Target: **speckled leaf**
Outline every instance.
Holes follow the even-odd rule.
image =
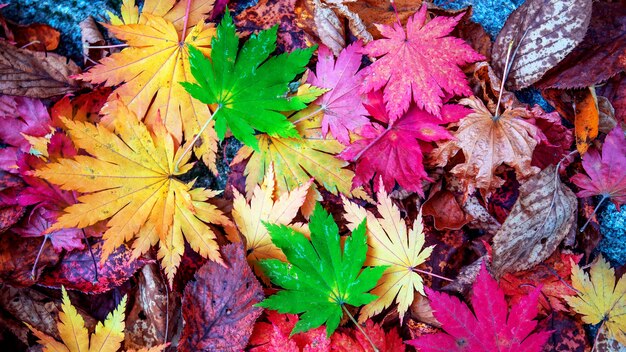
[[[584,38],[591,16],[591,6],[592,0],[528,0],[511,14],[504,27],[499,33],[492,51],[492,61],[497,73],[503,72],[510,43],[514,43],[514,56],[510,66],[507,87],[516,90],[527,87],[537,81],[550,69],[555,66],[569,54]]]
[[[617,3],[594,2],[591,21],[585,39],[560,63],[546,74],[540,83],[541,88],[559,88],[559,89],[588,87],[602,82],[626,69],[626,17],[626,8],[623,4]]]
[[[102,293],[119,286],[129,279],[138,270],[149,261],[141,257],[133,261],[131,259],[131,251],[124,246],[120,246],[108,257],[104,263],[100,262],[102,251],[102,242],[98,242],[92,246],[91,250],[95,258],[95,265],[90,252],[89,247],[79,251],[73,251],[66,254],[58,265],[53,268],[42,276],[39,283],[45,286],[58,288],[64,286],[68,289],[72,289],[88,293]],[[96,274],[96,265],[97,267],[97,277]]]
[[[513,272],[528,269],[548,258],[570,231],[575,230],[575,224],[577,204],[576,196],[568,187],[562,184],[554,166],[550,166],[520,186],[520,195],[510,214],[493,239],[493,261],[492,268],[497,278],[506,272]]]
[[[231,244],[222,248],[223,257],[228,268],[214,262],[209,262],[199,269],[195,276],[195,281],[189,283],[185,289],[182,304],[182,313],[184,321],[184,325],[178,350],[182,352],[195,351],[242,350],[247,344],[255,321],[261,313],[263,309],[253,306],[263,299],[263,293],[260,285],[254,276],[246,260],[243,248],[237,244]]]

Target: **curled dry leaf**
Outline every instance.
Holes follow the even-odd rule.
[[[92,60],[96,61],[102,59],[107,52],[106,49],[96,48],[90,48],[90,46],[104,46],[106,42],[93,17],[89,16],[78,24],[81,30],[81,37],[83,48],[84,61]]]
[[[507,20],[504,27],[497,36],[493,49],[492,61],[498,73],[503,73],[509,47],[512,42],[514,55],[510,64],[510,69],[507,86],[511,89],[516,90],[527,87],[537,81],[550,69],[555,66],[562,60],[583,40],[591,18],[591,0],[529,0],[514,11]]]
[[[511,212],[493,240],[493,262],[492,267],[496,277],[501,277],[504,273],[524,270],[528,269],[550,257],[560,243],[571,231],[575,231],[576,222],[577,199],[573,192],[566,186],[561,183],[559,176],[554,166],[550,166],[520,186],[520,195]]]
[[[459,122],[457,131],[453,133],[456,139],[443,144],[433,153],[433,157],[438,166],[445,166],[458,151],[462,151],[465,158],[464,162],[453,167],[451,173],[463,180],[466,186],[466,192],[470,193],[475,188],[480,189],[483,193],[487,194],[504,184],[504,180],[497,175],[497,168],[505,164],[515,169],[518,179],[528,178],[540,170],[535,167],[531,166],[532,154],[538,142],[539,129],[527,119],[529,112],[524,108],[508,108],[500,115],[496,117],[487,109],[483,103],[475,97],[460,100],[461,103],[475,110]]]
[[[254,276],[246,261],[243,247],[238,244],[230,244],[222,248],[223,256],[228,268],[214,262],[209,262],[199,269],[195,276],[195,281],[189,283],[185,289],[182,304],[182,310],[184,325],[178,350],[182,352],[197,351],[223,351],[240,350],[245,347],[252,332],[254,322],[262,312],[261,308],[254,306],[263,299],[263,292],[261,286]]]
[[[76,64],[64,57],[53,53],[34,52],[26,49],[20,49],[0,40],[0,74],[3,78],[0,82],[0,94],[23,96],[38,98],[49,98],[70,93],[84,86],[84,85],[69,77],[80,73],[80,69]]]

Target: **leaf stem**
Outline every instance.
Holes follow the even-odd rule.
[[[594,209],[593,213],[590,215],[584,225],[580,228],[579,232],[582,233],[586,228],[591,221],[591,220],[596,214],[601,205],[603,204],[605,200],[609,199],[611,197],[607,194],[603,194],[602,198]]]
[[[399,26],[402,27],[401,21],[396,7],[395,2],[394,0],[390,0],[390,4],[392,7],[393,8],[396,19]]]
[[[599,339],[599,337],[605,324],[605,320],[603,320],[596,334],[592,348],[590,352],[592,352],[596,351],[596,347]]]
[[[91,246],[87,239],[84,229],[81,229],[85,243],[88,248],[94,265],[94,269],[95,277],[93,282],[96,283],[99,281],[98,269],[93,251]]]
[[[122,47],[128,47],[129,45],[125,43],[121,43],[123,44],[108,45],[94,46],[88,45],[84,45],[84,48],[91,49],[106,49]]]
[[[214,117],[217,113],[221,107],[217,106],[219,107],[211,114],[209,109],[209,112],[210,116],[204,124],[191,142],[187,146],[184,151],[178,159],[175,164],[174,171],[178,173],[180,164],[184,158],[190,151],[193,147],[202,134],[214,118]]]
[[[31,272],[31,279],[34,280],[35,280],[35,278],[36,268],[46,242],[48,240],[49,236],[49,234],[45,234],[47,235],[44,235],[44,240],[39,250],[34,262]]]
[[[512,40],[509,44],[507,51],[504,69],[503,70],[503,76],[501,80],[500,90],[499,92],[497,104],[495,109],[495,113],[494,120],[495,120],[499,119],[500,115],[499,111],[505,83],[508,73],[509,66],[511,63],[511,54],[513,46],[513,42]]]
[[[364,335],[368,342],[372,345],[374,352],[379,352],[379,350],[370,338],[369,336],[355,319],[345,306],[345,304],[341,304],[342,307],[344,311],[348,316],[352,322],[356,325],[357,329]]]
[[[189,18],[189,14],[191,5],[191,0],[187,0],[186,13],[185,11],[184,24],[181,39],[181,46],[185,41],[186,35]]]
[[[355,162],[367,151],[375,144],[381,139],[392,129],[393,125],[394,124],[390,123],[384,132],[379,135],[374,139],[364,148],[353,158],[350,161]]]
[[[452,282],[455,281],[451,279],[446,277],[435,274],[431,272],[429,272],[415,268],[412,268],[413,271],[416,272],[432,276],[446,281]]]

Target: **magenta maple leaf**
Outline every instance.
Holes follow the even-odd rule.
[[[320,46],[318,53],[318,60],[315,73],[311,73],[307,82],[318,87],[331,89],[316,100],[313,104],[318,104],[323,111],[322,126],[322,132],[325,137],[329,131],[340,142],[344,144],[350,144],[349,131],[353,131],[357,128],[366,125],[369,121],[366,116],[367,112],[362,103],[362,97],[360,93],[360,86],[363,80],[363,71],[357,72],[361,63],[361,54],[362,46],[360,42],[356,42],[342,50],[336,62],[332,53],[326,46]]]
[[[2,95],[0,98],[0,121],[3,127],[0,130],[0,139],[5,143],[18,148],[25,153],[29,153],[31,145],[22,134],[36,137],[40,137],[44,136],[50,132],[51,119],[46,108],[41,101],[33,98]]]
[[[587,175],[581,174],[577,174],[572,177],[571,181],[582,189],[577,194],[578,197],[586,197],[600,195],[606,198],[610,198],[619,210],[620,204],[626,204],[626,139],[623,131],[618,124],[607,136],[602,147],[602,155],[595,149],[591,149],[583,156],[582,161],[583,167]]]
[[[380,58],[365,70],[362,91],[367,92],[384,88],[384,100],[392,122],[407,111],[413,98],[417,106],[438,117],[441,116],[441,109],[443,105],[443,97],[447,94],[467,96],[471,94],[465,75],[458,66],[485,59],[461,39],[448,36],[464,14],[453,17],[438,16],[426,24],[427,6],[422,5],[419,11],[412,17],[408,19],[406,31],[397,23],[392,26],[376,25],[385,38],[372,41],[366,45],[363,52],[373,58]]]
[[[541,288],[537,288],[527,296],[523,298],[509,310],[504,293],[497,283],[489,274],[483,262],[472,290],[472,305],[474,309],[474,313],[456,297],[434,291],[426,287],[426,291],[435,317],[442,325],[443,332],[423,336],[406,342],[416,347],[422,352],[441,351],[504,352],[539,352],[551,334],[551,330],[532,333],[537,326],[537,321],[533,320],[539,311],[537,303]]]
[[[372,117],[386,125],[379,124],[365,125],[358,132],[363,138],[352,143],[339,156],[343,159],[356,163],[355,176],[353,180],[353,188],[367,183],[376,175],[381,176],[386,190],[391,192],[396,182],[405,189],[423,195],[421,180],[430,180],[423,166],[423,154],[431,149],[430,142],[454,138],[441,124],[455,122],[468,114],[470,110],[460,105],[450,104],[444,105],[441,110],[441,119],[421,109],[414,107],[398,119],[391,121],[385,109],[381,91],[368,93],[366,107]],[[378,190],[378,181],[374,187]]]
[[[69,251],[75,249],[83,249],[84,247],[82,230],[74,228],[62,229],[45,235],[45,231],[55,222],[58,216],[55,212],[46,209],[42,207],[36,207],[20,226],[13,228],[13,232],[23,237],[35,237],[48,236],[52,244],[55,251],[59,252],[64,249]]]

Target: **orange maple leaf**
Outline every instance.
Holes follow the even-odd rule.
[[[104,234],[103,261],[120,245],[133,239],[133,258],[137,258],[158,242],[159,246],[158,256],[162,263],[171,285],[184,250],[184,238],[188,241],[192,248],[204,257],[222,263],[214,231],[206,223],[233,225],[215,206],[205,202],[220,192],[199,188],[192,189],[193,182],[183,183],[174,177],[189,171],[193,164],[188,164],[189,154],[183,155],[183,148],[179,148],[160,120],[156,120],[151,134],[145,125],[136,119],[133,112],[121,104],[117,104],[118,114],[128,114],[128,119],[117,118],[113,124],[114,132],[101,125],[62,119],[73,142],[91,155],[80,155],[70,159],[62,159],[35,172],[36,176],[58,185],[63,189],[87,193],[78,198],[79,203],[66,207],[65,212],[48,231],[52,232],[64,228],[83,228],[102,220],[110,219],[107,224],[109,228]],[[179,159],[181,164],[177,169],[176,164]]]
[[[216,29],[204,24],[205,14],[213,8],[213,0],[170,1],[146,0],[141,15],[135,5],[134,0],[125,0],[122,6],[122,19],[111,14],[111,24],[105,26],[113,36],[126,42],[129,47],[102,60],[100,64],[79,76],[82,79],[94,83],[102,83],[106,86],[119,86],[109,98],[109,102],[118,98],[123,102],[151,127],[160,116],[169,131],[179,143],[183,138],[191,140],[210,115],[208,106],[192,98],[178,82],[195,82],[190,70],[188,46],[193,46],[206,55],[210,55],[210,45]],[[204,130],[200,144],[194,152],[215,172],[215,155],[217,148],[217,137],[212,125]],[[110,113],[112,108],[105,106],[102,113]]]

